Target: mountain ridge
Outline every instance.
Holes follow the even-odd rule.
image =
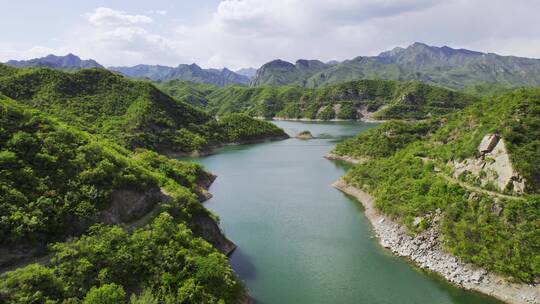
[[[504,56],[492,53],[479,52],[462,48],[457,49],[446,46],[438,47],[416,42],[405,48],[399,47],[383,52],[376,56],[360,56],[340,62],[323,63],[312,65],[306,70],[302,64],[306,61],[301,59],[294,64],[280,59],[273,60],[261,66],[250,82],[250,86],[273,85],[286,85],[293,84],[308,87],[316,87],[345,81],[363,79],[377,79],[419,81],[459,89],[465,88],[486,83],[501,84],[512,86],[531,86],[540,85],[540,59],[512,56]]]
[[[105,68],[100,64],[92,59],[83,60],[76,55],[70,53],[64,56],[59,56],[51,54],[44,57],[37,58],[26,60],[9,60],[4,64],[14,67],[44,67],[64,69],[72,70],[76,70],[86,68]]]
[[[180,64],[176,67],[165,66],[161,65],[151,65],[141,64],[129,67],[123,66],[114,66],[108,67],[109,70],[120,73],[130,78],[143,79],[149,79],[153,81],[160,81],[183,80],[191,81],[195,82],[213,84],[219,86],[225,86],[231,84],[241,84],[246,85],[250,82],[248,77],[237,73],[227,68],[219,69],[204,69],[193,62],[192,64]]]

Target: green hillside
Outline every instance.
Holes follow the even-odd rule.
[[[87,69],[72,73],[42,68],[19,69],[15,70],[2,66],[0,76],[0,93],[58,117],[72,125],[95,134],[101,134],[122,144],[131,149],[142,147],[170,154],[204,151],[228,142],[223,142],[224,135],[221,125],[209,115],[181,101],[176,100],[162,92],[149,82],[134,81],[102,69]],[[284,133],[275,127],[272,137],[284,137]],[[268,135],[265,131],[259,134],[262,140]]]
[[[208,104],[207,96],[214,91],[218,89],[218,87],[214,85],[187,81],[181,80],[174,80],[166,82],[156,82],[155,85],[161,90],[169,95],[174,97],[179,100],[183,101],[194,106],[204,107]]]
[[[140,303],[154,301],[174,303],[187,302],[217,303],[221,301],[234,302],[244,290],[235,278],[225,256],[206,241],[191,233],[198,230],[195,218],[209,216],[199,201],[200,189],[211,177],[198,165],[168,159],[153,152],[140,150],[135,154],[111,142],[68,125],[52,116],[30,108],[6,97],[0,96],[0,257],[2,268],[23,258],[25,252],[31,255],[42,255],[53,242],[71,240],[53,245],[49,263],[45,265],[34,264],[3,274],[0,280],[0,303],[79,303],[85,299],[103,295],[111,303],[126,303],[129,296],[143,298]],[[154,220],[147,215],[157,215]]]
[[[352,168],[345,177],[349,183],[374,195],[377,209],[407,225],[412,232],[430,227],[436,210],[442,210],[442,219],[438,227],[445,247],[452,253],[478,265],[526,282],[537,282],[540,276],[540,260],[538,256],[540,240],[540,166],[537,158],[540,153],[540,89],[521,89],[492,98],[487,98],[464,109],[443,117],[419,123],[388,122],[339,144],[333,152],[340,155],[350,155],[367,161]],[[498,134],[497,146],[503,141],[518,180],[512,178],[505,188],[498,188],[494,183],[499,177],[488,169],[480,169],[477,175],[468,170],[459,174],[458,167],[479,162],[488,168],[505,158],[500,156],[496,159],[480,151],[479,146],[487,134]],[[516,185],[517,180],[525,183],[524,193]],[[415,225],[414,218],[422,220]]]
[[[231,113],[242,112],[254,116],[290,118],[289,119],[303,118],[327,120],[334,119],[357,119],[364,118],[387,119],[419,119],[435,115],[445,114],[463,107],[477,99],[473,96],[442,88],[419,83],[404,83],[395,81],[373,80],[359,80],[315,89],[311,89],[294,86],[278,87],[261,87],[251,88],[232,86],[218,89],[204,96],[208,101],[204,108],[211,114],[220,115]]]

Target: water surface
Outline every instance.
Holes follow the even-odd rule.
[[[275,124],[283,128],[292,136],[306,129],[319,138],[307,141],[293,139],[277,142],[223,148],[216,155],[195,159],[218,177],[210,189],[214,197],[204,204],[221,218],[221,226],[225,232],[239,247],[230,258],[232,266],[259,303],[364,303],[368,304],[425,303],[499,303],[487,297],[453,287],[437,276],[423,272],[385,250],[377,243],[368,221],[364,216],[360,204],[331,187],[332,183],[345,173],[347,166],[343,163],[327,161],[323,157],[339,140],[370,128],[373,124],[345,122],[333,123],[316,123],[275,121]]]

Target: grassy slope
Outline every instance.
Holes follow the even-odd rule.
[[[471,262],[526,282],[537,281],[540,275],[540,261],[538,257],[540,238],[540,198],[537,194],[540,190],[540,168],[536,157],[540,154],[540,89],[522,89],[493,98],[487,98],[480,102],[448,116],[415,124],[391,122],[365,132],[337,146],[335,153],[359,157],[368,156],[372,160],[350,170],[345,178],[351,183],[372,193],[376,198],[376,207],[407,225],[413,231],[430,226],[430,215],[437,209],[443,210],[443,219],[440,227],[444,244],[449,251]],[[514,166],[527,180],[527,193],[523,200],[509,199],[498,199],[478,192],[475,199],[470,195],[470,191],[455,184],[451,184],[441,175],[449,172],[437,173],[433,167],[444,168],[448,160],[461,159],[478,155],[477,148],[483,136],[493,132],[499,132],[506,143]],[[419,226],[413,226],[413,219],[418,216],[425,218]],[[433,161],[426,163],[418,157],[427,157]],[[500,215],[493,210],[502,208]]]

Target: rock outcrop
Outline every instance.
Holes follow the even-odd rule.
[[[192,220],[193,228],[194,233],[202,237],[211,244],[224,254],[228,256],[233,252],[236,246],[233,242],[226,237],[218,225],[216,221],[207,214],[200,213],[193,216]]]
[[[430,215],[433,226],[414,236],[409,235],[406,227],[379,213],[374,206],[374,199],[370,194],[348,184],[341,179],[332,185],[345,193],[354,197],[361,202],[365,209],[365,215],[369,219],[382,246],[391,250],[394,254],[410,259],[420,268],[438,273],[449,281],[465,289],[478,291],[512,304],[540,304],[540,287],[524,284],[510,283],[503,278],[485,270],[464,262],[444,250],[440,242],[437,224],[440,212]]]
[[[303,140],[307,140],[312,139],[314,138],[310,131],[306,130],[305,130],[296,135],[295,138]]]
[[[363,157],[365,158],[356,158],[351,156],[345,155],[340,155],[330,152],[329,152],[323,157],[329,160],[335,160],[342,161],[353,164],[361,164],[366,162],[370,159]]]
[[[113,192],[111,205],[105,210],[101,212],[100,221],[106,224],[112,224],[129,223],[134,221],[149,213],[159,202],[163,202],[170,201],[172,198],[163,192],[158,188],[154,188],[143,191],[138,191],[126,189],[117,190]]]
[[[460,162],[454,161],[452,164],[455,169],[454,174],[456,178],[464,174],[472,174],[479,179],[480,185],[485,186],[492,183],[499,191],[503,191],[509,189],[518,194],[524,193],[525,189],[525,180],[513,167],[503,139],[497,134],[487,134],[482,140],[478,148],[481,157],[475,158],[469,158]]]

